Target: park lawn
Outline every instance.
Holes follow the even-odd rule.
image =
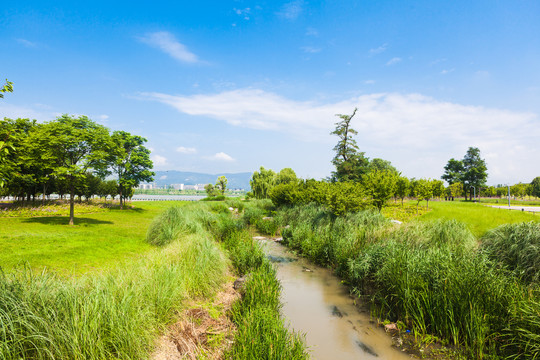
[[[126,259],[138,257],[154,248],[145,241],[147,229],[154,217],[166,208],[175,205],[183,205],[188,202],[133,202],[133,208],[124,210],[114,209],[91,214],[82,214],[75,217],[75,226],[69,226],[67,217],[54,216],[50,217],[32,217],[0,218],[0,268],[4,271],[10,271],[27,265],[34,270],[50,269],[65,275],[78,275],[94,270],[102,270],[112,268]]]
[[[466,224],[475,236],[479,238],[487,231],[503,224],[512,223],[534,221],[540,221],[540,213],[534,214],[513,210],[494,208],[481,203],[476,203],[461,201],[430,201],[429,204],[430,211],[418,217],[419,221],[428,221],[436,219],[454,219]],[[426,202],[424,201],[419,204],[425,208]],[[417,204],[414,200],[412,203]]]

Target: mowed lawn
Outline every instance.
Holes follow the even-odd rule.
[[[141,256],[153,247],[145,242],[147,229],[153,218],[166,208],[175,205],[183,205],[188,202],[133,202],[134,209],[113,209],[100,213],[76,215],[74,226],[68,226],[68,217],[34,217],[0,218],[0,266],[4,272],[26,266],[38,271],[46,268],[67,275],[77,275],[93,270],[110,268],[124,260]]]
[[[534,221],[540,221],[540,213],[534,214],[513,210],[494,208],[481,203],[476,203],[461,201],[430,201],[429,204],[431,211],[417,218],[421,221],[426,221],[443,218],[444,219],[454,219],[467,224],[469,228],[475,236],[480,237],[487,231],[503,224],[512,223]],[[419,204],[425,207],[425,201]]]

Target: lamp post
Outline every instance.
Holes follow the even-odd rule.
[[[476,202],[476,190],[475,186],[471,186],[473,185],[470,186],[473,188],[474,197],[473,200],[474,198],[473,202]]]

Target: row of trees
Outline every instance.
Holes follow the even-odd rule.
[[[148,182],[153,181],[152,163],[149,150],[144,146],[145,138],[122,131],[110,132],[107,128],[94,122],[85,116],[63,115],[54,120],[42,124],[30,119],[0,119],[0,138],[2,142],[0,156],[0,185],[4,195],[29,198],[37,195],[50,193],[51,187],[57,191],[66,188],[70,198],[70,218],[69,223],[73,225],[74,211],[74,201],[77,187],[88,186],[92,177],[103,179],[112,174],[116,176],[118,193],[122,202],[135,186],[143,181]]]

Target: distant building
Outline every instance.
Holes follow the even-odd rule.
[[[138,188],[141,189],[146,190],[150,190],[154,188],[154,185],[152,184],[148,184],[142,183],[141,185],[140,183]]]

